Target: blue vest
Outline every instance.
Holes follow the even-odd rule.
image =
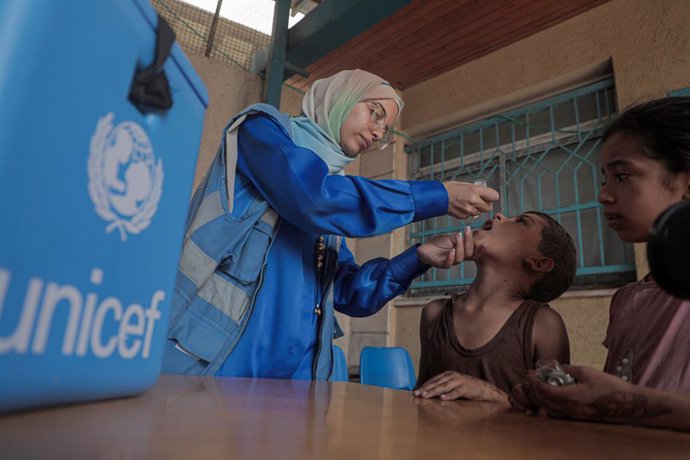
[[[261,288],[267,256],[279,225],[279,216],[267,203],[255,187],[240,175],[235,175],[234,195],[229,206],[226,176],[234,173],[236,158],[236,133],[233,141],[232,133],[247,114],[260,112],[273,118],[292,139],[289,117],[269,105],[255,104],[233,117],[225,128],[219,149],[207,174],[191,200],[185,235],[171,307],[170,321],[163,362],[163,372],[208,375],[214,375],[232,352],[243,332],[252,313],[256,297]],[[329,378],[332,366],[331,343],[335,326],[332,288],[341,237],[330,236],[326,238],[328,250],[326,254],[324,275],[321,281],[322,304],[312,378],[322,380]]]

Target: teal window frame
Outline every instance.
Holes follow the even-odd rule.
[[[683,88],[672,91],[667,94],[670,96],[690,96],[690,87],[685,87],[687,88]]]

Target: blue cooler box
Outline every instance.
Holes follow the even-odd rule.
[[[156,53],[158,18],[150,3],[132,0],[4,0],[0,2],[0,410],[7,411],[41,405],[90,400],[136,394],[153,385],[159,375],[171,298],[207,100],[205,87],[177,44],[163,66],[174,102],[169,110],[140,111],[128,98],[135,72],[152,64]]]

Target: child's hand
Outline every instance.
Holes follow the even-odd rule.
[[[472,234],[470,227],[466,227],[463,233],[459,233],[450,235],[439,235],[418,247],[417,252],[419,260],[423,263],[440,268],[448,268],[465,260],[477,260],[483,256],[486,250],[486,245],[475,246]]]
[[[517,384],[513,387],[511,394],[508,397],[508,401],[513,409],[523,412],[528,415],[533,415],[538,413],[540,408],[533,395],[530,384],[526,380]]]
[[[637,387],[628,383],[617,377],[588,367],[563,365],[564,370],[574,377],[576,381],[575,385],[557,386],[549,385],[538,378],[535,371],[530,371],[521,385],[516,386],[510,398],[511,405],[516,408],[534,411],[535,406],[540,407],[548,416],[584,420],[605,421],[629,423],[644,413],[649,417],[654,408],[647,406],[644,396],[636,394]]]
[[[492,402],[497,402],[508,405],[507,396],[503,391],[486,381],[452,371],[448,371],[441,374],[434,376],[417,389],[413,391],[414,396],[425,399],[438,397],[443,400],[454,400],[459,399],[474,400]]]

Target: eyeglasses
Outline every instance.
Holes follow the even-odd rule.
[[[368,107],[370,111],[371,115],[370,121],[372,130],[381,130],[383,135],[373,144],[380,150],[386,149],[390,141],[390,132],[386,122],[387,114],[384,108],[380,103],[373,101],[366,101]]]

